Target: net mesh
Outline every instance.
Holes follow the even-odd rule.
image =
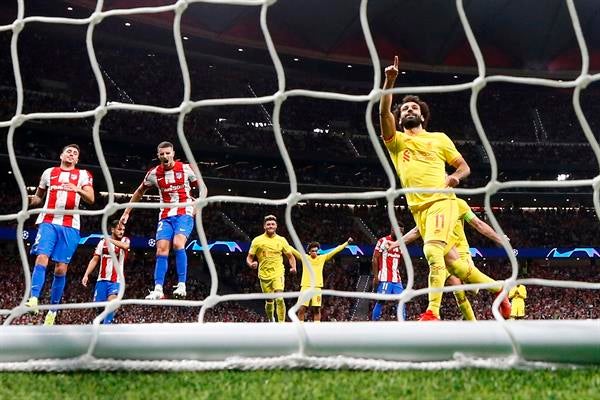
[[[19,167],[13,144],[16,129],[27,121],[35,119],[80,119],[93,117],[93,143],[108,190],[108,202],[104,209],[95,211],[76,211],[82,215],[102,215],[103,235],[107,238],[108,215],[128,207],[115,201],[115,187],[103,151],[100,139],[100,126],[107,113],[117,110],[141,111],[177,116],[177,135],[187,159],[197,175],[201,176],[184,130],[184,118],[198,107],[272,104],[272,123],[276,142],[289,178],[289,195],[279,199],[237,196],[208,196],[204,185],[196,204],[201,210],[212,203],[223,202],[285,206],[285,223],[295,247],[301,249],[302,245],[291,218],[291,209],[301,201],[386,199],[389,218],[397,235],[401,237],[394,211],[395,199],[416,189],[396,187],[394,172],[388,162],[371,117],[373,108],[384,94],[410,94],[471,91],[469,107],[477,132],[489,158],[491,177],[486,186],[473,189],[448,189],[459,194],[485,194],[485,213],[498,233],[504,234],[491,209],[490,198],[501,190],[515,188],[592,186],[595,212],[600,216],[599,175],[593,179],[562,181],[498,181],[498,164],[478,114],[477,105],[478,96],[489,82],[502,82],[574,89],[572,100],[577,118],[600,166],[600,148],[581,109],[580,92],[600,76],[589,74],[589,57],[574,3],[570,0],[566,2],[581,54],[582,66],[578,78],[568,81],[497,75],[487,76],[485,62],[464,10],[463,0],[456,0],[456,6],[461,23],[477,63],[477,77],[470,82],[455,85],[400,87],[385,91],[381,90],[381,64],[370,30],[367,14],[367,0],[360,2],[360,22],[374,70],[372,91],[366,95],[354,95],[302,89],[286,90],[286,74],[274,45],[267,22],[267,13],[276,0],[180,0],[166,6],[103,10],[104,2],[99,0],[93,13],[84,19],[37,16],[25,16],[24,0],[18,0],[18,17],[9,25],[0,26],[0,31],[12,31],[11,52],[17,98],[14,115],[9,121],[0,121],[0,127],[8,127],[7,141],[10,163],[21,192],[21,212],[0,216],[0,221],[17,221],[17,236],[22,237],[26,219],[47,209],[28,210],[26,185]],[[284,357],[234,358],[223,361],[109,360],[95,356],[101,321],[106,314],[123,305],[138,304],[167,306],[171,305],[200,307],[198,322],[203,322],[206,311],[222,302],[274,298],[279,296],[258,293],[217,295],[219,281],[199,212],[196,218],[196,225],[211,278],[210,295],[201,301],[123,299],[126,284],[121,285],[117,301],[100,304],[106,308],[94,321],[86,353],[78,357],[59,360],[33,360],[26,362],[0,362],[0,368],[7,370],[108,369],[204,370],[202,369],[297,367],[376,369],[486,367],[511,367],[524,362],[520,346],[510,326],[501,317],[498,310],[501,295],[493,303],[493,314],[501,328],[510,339],[513,355],[499,360],[479,359],[458,355],[446,362],[418,363],[360,359],[340,355],[335,357],[314,357],[306,354],[307,339],[306,326],[300,323],[296,315],[299,305],[314,293],[287,292],[282,296],[300,300],[288,312],[297,335],[297,351]],[[283,139],[280,121],[282,104],[291,97],[305,97],[352,102],[367,102],[365,120],[370,140],[389,181],[388,190],[354,193],[300,193],[295,171]],[[190,98],[191,88],[190,75],[182,41],[181,26],[182,16],[191,3],[218,3],[260,8],[260,25],[277,77],[277,91],[271,95],[251,98],[224,98],[195,101]],[[183,82],[183,97],[179,106],[171,108],[107,101],[106,83],[95,53],[93,42],[95,28],[107,17],[157,13],[174,12],[172,29]],[[27,23],[87,25],[86,42],[87,54],[98,86],[99,104],[93,109],[74,112],[22,113],[24,93],[17,48],[20,33]],[[414,271],[406,246],[401,245],[407,270],[406,290],[400,295],[391,295],[323,290],[324,295],[380,300],[396,300],[402,305],[415,297],[427,293],[429,289],[414,289]],[[538,279],[517,279],[518,265],[511,244],[505,240],[503,244],[512,267],[512,275],[503,282],[504,294],[518,283],[568,288],[600,289],[600,284]],[[10,325],[15,318],[27,312],[25,305],[31,286],[29,267],[24,241],[17,240],[26,286],[19,306],[1,313],[7,316],[3,325]],[[59,304],[58,309],[94,307],[99,303]],[[464,285],[444,290],[484,288],[492,285]],[[136,208],[160,208],[162,203],[138,204]],[[120,269],[119,276],[122,282],[126,282]],[[547,364],[529,363],[534,366]]]

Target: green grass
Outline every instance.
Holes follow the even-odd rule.
[[[313,370],[235,371],[151,373],[123,372],[37,373],[0,373],[0,399],[110,399],[114,400],[129,399],[211,399],[421,399],[541,399],[600,399],[600,366],[575,370],[563,369],[554,371],[544,370],[525,371],[515,370],[466,369],[458,370],[378,372],[374,371],[323,371]]]

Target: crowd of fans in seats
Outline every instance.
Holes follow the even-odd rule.
[[[508,206],[494,208],[493,214],[514,247],[600,247],[600,223],[594,209],[582,207],[539,208],[531,209]],[[388,234],[391,229],[386,205],[344,204],[330,204],[309,202],[293,207],[291,216],[294,227],[301,241],[306,243],[313,240],[331,244],[342,243],[351,235],[360,244],[374,244],[374,239]],[[262,232],[262,218],[269,213],[279,217],[278,232],[291,240],[285,221],[285,206],[272,207],[263,205],[236,203],[211,203],[202,209],[202,226],[209,240],[229,240],[246,241]],[[138,209],[133,212],[126,234],[132,237],[154,237],[158,213],[157,209]],[[12,214],[20,211],[21,199],[19,194],[2,191],[0,195],[0,214]],[[82,225],[81,231],[83,236],[101,232],[102,215],[81,217]],[[467,225],[466,230],[470,245],[477,247],[491,247],[495,245]],[[410,212],[403,206],[395,210],[396,215],[407,231],[415,225]],[[107,196],[98,196],[94,209],[100,210],[106,205]],[[491,224],[483,208],[473,207],[478,216]],[[34,213],[26,222],[25,229],[34,229],[36,217]],[[15,227],[17,219],[3,222],[2,226]],[[116,203],[127,203],[128,197],[117,197]],[[120,216],[119,211],[107,218],[111,220]],[[199,239],[195,230],[190,239]]]

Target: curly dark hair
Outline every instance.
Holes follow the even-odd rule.
[[[401,130],[402,128],[399,121],[400,115],[400,109],[404,104],[409,102],[413,102],[419,105],[423,119],[422,125],[424,129],[427,129],[429,121],[431,116],[430,111],[428,104],[415,95],[406,95],[402,100],[400,104],[397,104],[392,112],[395,118],[396,124],[396,129]]]

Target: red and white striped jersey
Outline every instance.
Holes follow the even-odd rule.
[[[107,242],[102,238],[96,247],[94,254],[100,257],[100,268],[97,281],[105,280],[113,282],[119,282],[117,272],[117,270],[114,265],[113,260],[109,252],[109,245],[114,251],[122,271],[124,271],[124,264],[126,257],[126,251],[114,245],[113,243]],[[130,239],[126,237],[122,237],[121,242],[126,243],[130,243]]]
[[[403,263],[402,254],[399,247],[389,250],[385,249],[383,245],[385,242],[394,241],[390,235],[379,239],[374,250],[381,253],[381,258],[378,267],[379,269],[378,278],[380,282],[401,282],[401,278],[399,268]]]
[[[42,174],[40,179],[39,188],[47,190],[46,198],[44,208],[60,210],[77,210],[79,207],[81,196],[76,192],[63,189],[64,184],[71,183],[81,188],[88,186],[93,186],[93,179],[91,173],[86,170],[81,170],[76,168],[71,170],[64,170],[59,167],[53,167],[45,170]],[[77,214],[68,215],[64,214],[40,213],[35,224],[47,223],[80,229],[80,216]]]
[[[189,165],[176,160],[172,169],[167,170],[161,165],[155,167],[148,171],[142,184],[146,187],[156,186],[159,190],[161,197],[161,201],[165,203],[181,203],[191,201],[190,189],[198,186],[198,179]],[[160,209],[159,220],[172,216],[181,215],[193,215],[193,206],[185,207],[169,207]]]

